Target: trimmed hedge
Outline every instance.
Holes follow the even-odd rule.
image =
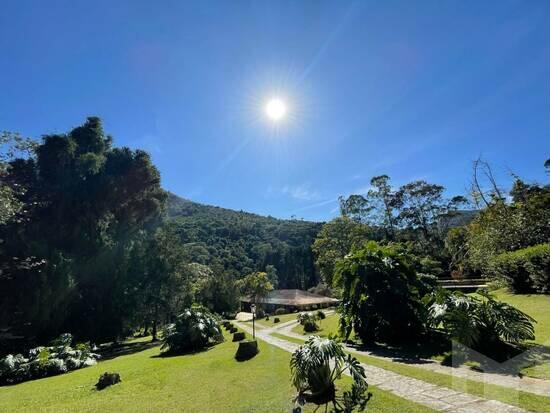
[[[550,293],[550,243],[545,243],[522,249],[511,252],[502,253],[492,259],[489,267],[491,277],[503,282],[515,293],[529,293],[533,292],[542,293]]]
[[[248,360],[252,358],[259,353],[258,345],[256,340],[248,340],[244,341],[240,341],[235,357],[237,361],[243,361]]]
[[[235,332],[233,335],[233,342],[240,341],[245,339],[245,333],[243,332]]]
[[[279,323],[280,321],[281,320],[277,317],[275,317],[273,321],[273,323]]]

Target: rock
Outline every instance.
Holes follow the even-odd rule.
[[[121,382],[120,374],[116,373],[110,373],[106,372],[100,376],[98,381],[95,386],[97,390],[101,390],[107,387],[115,384]]]
[[[252,358],[259,353],[258,345],[256,340],[248,340],[244,341],[240,341],[235,357],[237,361],[243,361],[248,360]]]

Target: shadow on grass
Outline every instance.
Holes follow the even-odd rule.
[[[192,355],[206,352],[213,348],[217,343],[215,344],[213,343],[208,346],[204,348],[200,349],[186,351],[182,352],[170,351],[171,350],[160,352],[159,354],[153,355],[152,354],[151,358],[168,358],[181,356]]]
[[[114,343],[106,347],[101,349],[99,353],[102,361],[109,360],[122,356],[133,354],[158,346],[159,346],[160,342],[150,342],[141,342],[119,343]]]

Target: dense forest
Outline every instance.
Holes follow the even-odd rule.
[[[323,224],[298,220],[284,220],[195,203],[169,193],[167,215],[175,226],[186,251],[189,261],[207,265],[218,270],[227,272],[237,279],[254,271],[265,271],[270,265],[276,269],[277,283],[279,288],[296,288],[307,289],[317,284],[319,280],[315,267],[311,245]]]

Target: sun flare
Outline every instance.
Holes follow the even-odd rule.
[[[265,107],[265,111],[267,116],[273,121],[278,121],[284,118],[287,112],[287,107],[284,101],[278,98],[273,98],[268,101]]]

